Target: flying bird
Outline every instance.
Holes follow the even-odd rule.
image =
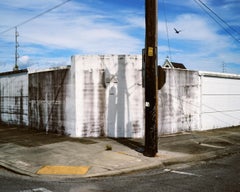
[[[179,34],[181,31],[182,30],[178,30],[175,28],[174,27],[175,33]]]

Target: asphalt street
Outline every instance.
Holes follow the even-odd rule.
[[[239,164],[240,160],[240,153],[236,153],[234,154],[211,160],[192,163],[179,164],[162,168],[156,168],[137,172],[119,176],[104,177],[96,178],[50,178],[52,177],[44,178],[35,178],[27,176],[23,176],[1,169],[0,170],[0,191],[3,192],[113,192],[131,191],[142,192],[148,191],[155,192],[175,192],[179,191],[184,192],[220,192],[218,191],[227,192],[236,192],[240,191],[240,168]]]

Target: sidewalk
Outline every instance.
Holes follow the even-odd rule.
[[[99,138],[70,138],[53,134],[47,134],[37,131],[4,126],[0,125],[0,165],[17,173],[32,176],[50,176],[48,175],[71,177],[89,177],[113,175],[126,173],[139,170],[151,168],[159,166],[165,166],[180,163],[187,163],[195,161],[207,160],[232,153],[236,153],[240,151],[240,127],[214,130],[215,131],[193,132],[185,133],[162,137],[159,138],[159,150],[157,156],[153,158],[143,156],[142,152],[144,148],[143,143],[143,139],[121,139]]]

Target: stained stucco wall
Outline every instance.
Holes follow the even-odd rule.
[[[10,124],[14,125],[23,126],[27,126],[28,124],[28,77],[27,70],[18,70],[20,71],[1,73],[0,76],[0,123]]]
[[[159,135],[168,134],[186,131],[191,131],[196,130],[200,131],[226,127],[236,126],[240,124],[240,92],[238,87],[240,87],[240,75],[219,73],[204,72],[184,70],[174,69],[165,69],[166,73],[166,83],[163,88],[159,92]]]
[[[158,125],[159,131],[159,135],[175,133],[185,131],[199,130],[200,104],[200,86],[199,75],[197,71],[193,71],[177,69],[166,69],[166,82],[162,89],[159,92],[159,106],[158,104],[159,110],[159,120]]]
[[[74,86],[73,94],[74,110],[75,125],[74,126],[75,132],[75,136],[78,137],[101,136],[105,135],[105,96],[104,73],[103,69],[104,64],[98,58],[98,56],[73,56],[72,59],[71,75]]]
[[[69,70],[66,66],[66,68],[60,68],[38,72],[29,73],[29,127],[32,128],[41,130],[65,134],[67,130],[65,126],[66,114],[65,116],[66,111],[64,107],[66,102],[66,84],[68,84],[68,76]]]
[[[40,71],[30,71],[24,70],[16,72],[8,72],[0,74],[0,123],[4,123],[24,126],[28,125],[31,128],[66,134],[73,137],[97,137],[101,136],[114,137],[132,137],[136,138],[144,136],[144,88],[142,88],[142,60],[141,55],[97,55],[95,56],[72,56],[72,66],[62,67]],[[210,73],[176,69],[165,69],[166,73],[166,83],[159,92],[158,115],[158,119],[159,135],[187,131],[212,129],[236,125],[240,125],[240,92],[238,88],[240,85],[240,75]]]
[[[100,56],[76,56],[72,58],[72,71],[75,72],[75,86],[76,128],[76,136],[100,136],[102,135],[112,137],[143,137],[143,89],[141,83],[141,71],[142,63],[141,56],[137,55],[107,55],[103,56],[99,55]]]

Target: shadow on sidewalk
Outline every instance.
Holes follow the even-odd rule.
[[[14,144],[26,147],[36,147],[51,144],[68,141],[73,142],[75,142],[88,145],[97,143],[96,141],[90,138],[73,138],[63,135],[56,134],[52,133],[47,133],[41,130],[36,130],[23,127],[22,128],[11,126],[4,125],[0,125],[0,144],[9,143],[14,143]]]
[[[126,146],[140,153],[143,153],[144,151],[144,147],[143,140],[139,139],[135,139],[121,138],[111,138],[121,144]]]

